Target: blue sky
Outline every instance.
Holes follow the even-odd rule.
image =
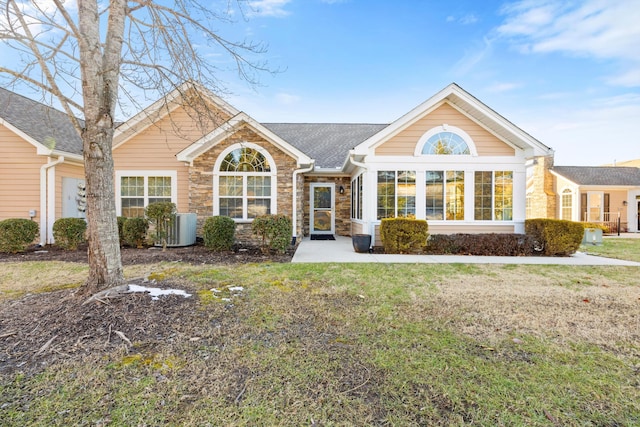
[[[556,151],[556,165],[596,165],[640,158],[640,0],[595,0],[573,1],[531,0],[510,2],[490,1],[350,0],[255,0],[245,19],[238,19],[233,27],[233,36],[268,43],[268,51],[264,57],[280,73],[260,75],[261,85],[254,89],[232,80],[230,102],[256,119],[265,122],[351,122],[388,123],[398,118],[452,82],[457,83],[490,107]]]
[[[220,75],[230,92],[227,101],[261,122],[336,122],[391,123],[454,81],[516,125],[556,151],[556,165],[597,165],[640,158],[640,0],[525,0],[519,1],[461,0],[239,0],[244,6],[244,16],[235,9],[230,23],[220,23],[220,34],[230,40],[264,42],[269,49],[255,60],[266,60],[270,68],[281,72],[259,74],[260,85],[253,87],[241,81],[233,70]],[[228,57],[203,45],[201,54],[223,68],[233,68]],[[15,57],[15,53],[0,46],[0,64]],[[211,0],[216,8],[235,2]],[[50,0],[37,0],[38,4],[51,6]]]

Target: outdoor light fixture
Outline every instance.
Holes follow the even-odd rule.
[[[344,194],[345,190],[344,186],[340,185],[339,188],[339,192],[340,194]],[[626,202],[625,203],[626,205]]]
[[[622,202],[623,206],[627,206],[628,204],[628,203],[626,200]]]

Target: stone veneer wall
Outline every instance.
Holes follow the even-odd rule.
[[[236,143],[249,142],[259,145],[266,149],[273,158],[277,172],[277,213],[292,217],[293,174],[297,166],[296,160],[291,157],[246,126],[245,126],[194,160],[189,172],[189,202],[190,212],[197,213],[197,235],[202,237],[202,230],[205,219],[213,215],[213,199],[214,195],[213,182],[213,169],[216,161],[223,150]],[[236,230],[236,241],[258,243],[256,237],[252,235],[250,223],[238,223]],[[302,234],[302,208],[299,209],[298,229],[297,236]],[[298,180],[298,198],[301,198],[303,180],[300,176]]]
[[[533,166],[533,191],[531,194],[531,218],[556,218],[557,214],[557,197],[554,190],[554,178],[550,171],[554,163],[553,155],[549,156],[534,158],[535,163]]]
[[[307,235],[310,233],[310,183],[335,183],[335,234],[342,236],[351,236],[351,180],[349,176],[334,177],[318,176],[306,176],[304,180],[304,234]],[[340,186],[344,186],[344,194],[339,193]]]

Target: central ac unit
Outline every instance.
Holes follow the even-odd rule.
[[[197,216],[195,213],[177,213],[168,233],[167,244],[168,247],[174,247],[189,246],[195,244],[196,240]]]

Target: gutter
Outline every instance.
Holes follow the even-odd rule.
[[[292,241],[292,245],[294,245],[296,241],[297,235],[297,180],[298,174],[308,172],[314,169],[315,165],[315,160],[312,160],[310,166],[303,168],[298,169],[293,172],[293,176],[292,181],[293,185],[292,200]]]
[[[42,165],[40,169],[40,245],[43,246],[48,242],[48,222],[50,211],[55,210],[55,187],[52,195],[48,195],[48,183],[47,178],[48,170],[56,166],[65,162],[65,156],[61,156],[55,161]],[[51,204],[51,198],[53,198],[53,202]],[[48,160],[52,160],[50,156]],[[52,213],[55,217],[55,212]]]

